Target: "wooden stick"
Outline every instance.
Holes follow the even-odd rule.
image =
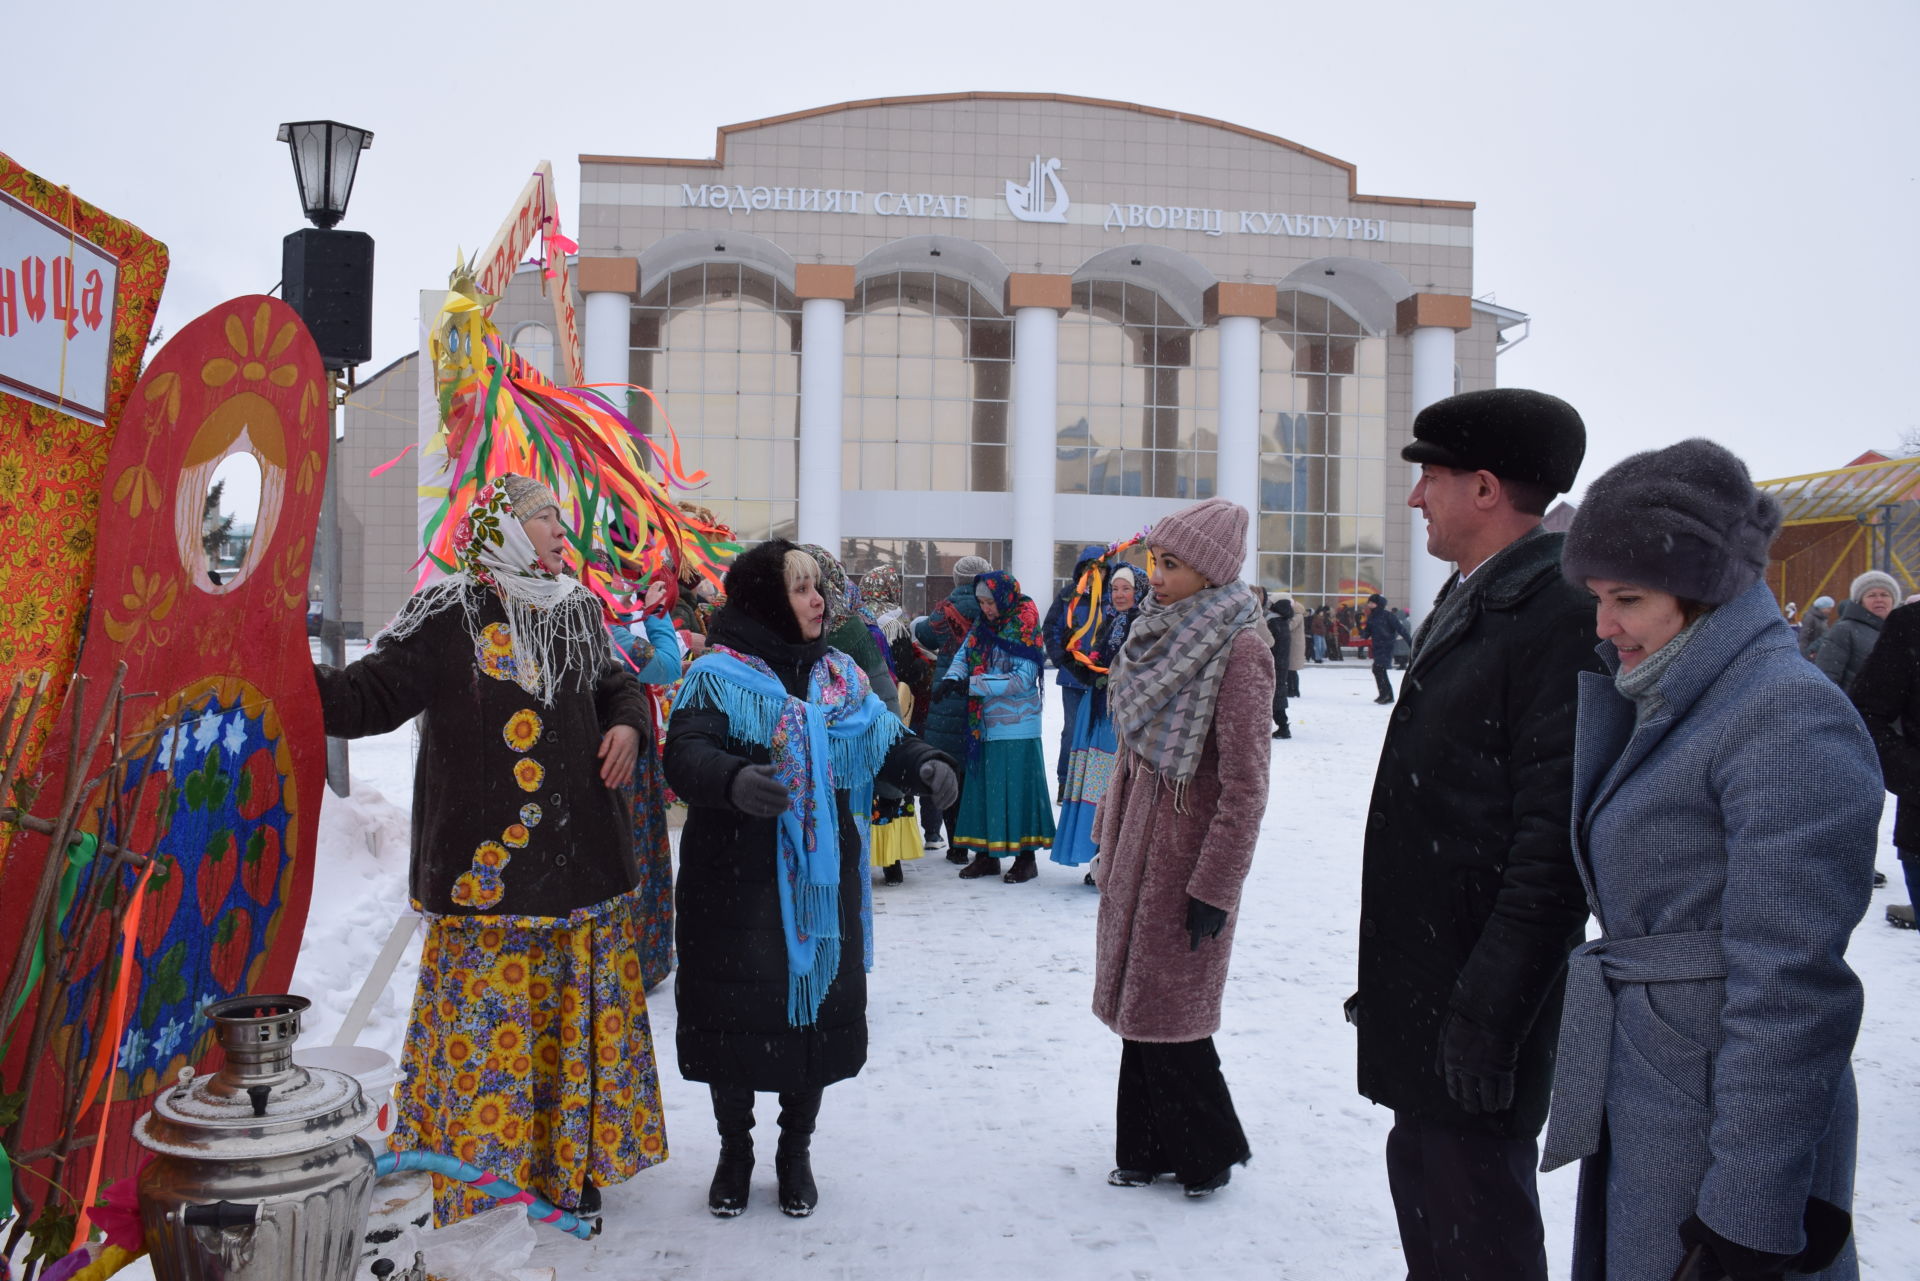
[[[0,824],[12,824],[25,830],[48,836],[52,835],[57,825],[51,821],[23,813],[15,807],[0,806]],[[98,849],[100,853],[115,858],[137,869],[145,866],[151,856],[138,853],[113,842],[99,841]]]
[[[9,750],[4,771],[0,776],[0,801],[10,800],[18,769],[42,705],[48,685],[48,677],[43,673],[25,714],[21,719],[18,733]]]

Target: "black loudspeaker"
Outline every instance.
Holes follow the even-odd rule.
[[[306,228],[288,235],[283,242],[282,286],[284,299],[305,322],[329,370],[344,370],[372,360],[372,300],[374,245],[372,238],[363,232]]]

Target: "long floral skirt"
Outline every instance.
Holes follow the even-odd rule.
[[[1039,738],[986,740],[979,757],[969,762],[959,804],[953,844],[960,849],[993,857],[1035,851],[1053,844],[1056,823],[1047,785],[1048,772]]]
[[[650,991],[668,976],[672,967],[673,929],[673,873],[666,808],[668,798],[659,746],[644,735],[629,791],[633,813],[633,845],[641,879],[633,892],[638,896],[637,943],[645,990]]]
[[[392,1150],[435,1151],[455,1156],[569,1209],[577,1207],[585,1178],[605,1189],[668,1157],[655,1055],[636,948],[639,913],[636,890],[560,918],[495,915],[430,916],[404,1054]],[[490,1208],[494,1201],[460,1183],[434,1175],[435,1220],[442,1226]]]
[[[1065,788],[1061,795],[1059,829],[1049,859],[1071,867],[1090,862],[1098,853],[1093,824],[1094,813],[1110,782],[1117,751],[1117,741],[1107,710],[1105,691],[1093,691],[1081,700],[1076,715]]]

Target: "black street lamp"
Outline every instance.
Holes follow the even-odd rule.
[[[314,226],[291,233],[283,241],[282,296],[305,323],[330,374],[328,446],[329,464],[316,549],[321,558],[321,651],[329,665],[344,666],[344,632],[341,618],[343,553],[338,512],[339,488],[337,436],[331,414],[345,402],[341,376],[371,359],[373,241],[366,233],[335,229],[347,208],[361,152],[371,146],[372,132],[329,120],[282,123],[277,138],[289,146],[303,210]],[[345,740],[328,738],[328,784],[338,795],[348,795],[348,764]]]
[[[359,152],[371,147],[373,132],[332,121],[285,122],[279,127],[278,140],[290,146],[295,174],[306,216],[319,228],[330,229],[342,219],[346,211],[359,160]]]

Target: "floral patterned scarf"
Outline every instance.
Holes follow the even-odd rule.
[[[989,620],[984,609],[968,635],[963,657],[969,678],[986,672],[990,653],[997,648],[1010,656],[1045,665],[1045,653],[1041,639],[1039,618],[1035,603],[1020,591],[1019,583],[1008,571],[993,571],[977,576],[974,587],[988,586],[999,619]],[[968,701],[969,757],[977,757],[982,750],[984,727],[982,699],[970,694]]]
[[[840,846],[835,790],[868,787],[904,728],[872,692],[859,665],[841,651],[828,649],[810,672],[807,700],[791,697],[765,660],[718,644],[691,665],[681,685],[681,706],[710,706],[728,716],[730,737],[769,749],[777,776],[793,801],[777,821],[778,889],[789,967],[788,1020],[792,1026],[811,1026],[840,965],[841,934],[839,908]]]

